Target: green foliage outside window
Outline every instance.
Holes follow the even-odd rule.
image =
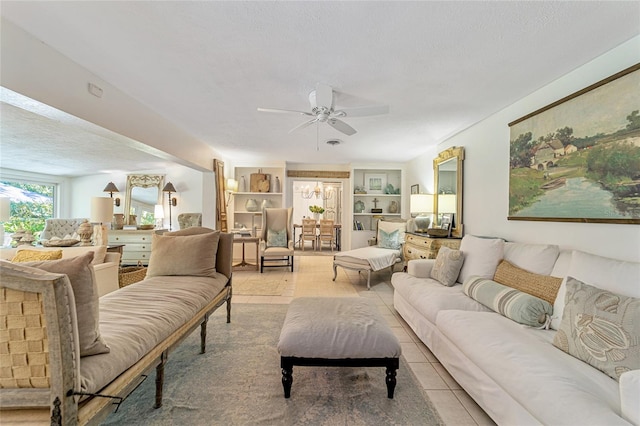
[[[40,233],[44,229],[46,219],[53,217],[53,207],[54,185],[49,185],[4,181],[0,181],[3,185],[17,188],[22,190],[26,193],[32,193],[49,198],[48,202],[38,201],[31,202],[25,201],[11,201],[10,205],[11,219],[3,224],[5,232],[12,233],[19,229],[30,230],[37,239]]]

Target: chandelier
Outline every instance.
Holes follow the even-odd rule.
[[[312,191],[308,184],[302,188],[301,194],[302,198],[309,199],[314,197],[317,199],[327,200],[332,198],[335,192],[332,187],[323,188],[321,183],[316,182],[316,185]]]

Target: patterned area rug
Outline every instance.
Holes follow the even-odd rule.
[[[154,373],[124,401],[117,413],[111,414],[103,424],[110,425],[375,425],[442,425],[443,423],[402,358],[398,374],[394,400],[386,397],[385,374],[384,368],[354,368],[294,367],[291,399],[284,399],[281,381],[281,372],[276,345],[288,305],[235,304],[232,308],[231,324],[225,324],[225,309],[221,308],[210,317],[208,325],[207,353],[199,355],[199,332],[195,331],[170,355],[166,367],[163,406],[153,410],[155,390]]]

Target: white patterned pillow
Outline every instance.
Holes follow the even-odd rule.
[[[400,237],[400,233],[397,229],[391,232],[386,232],[381,229],[378,232],[379,238],[378,243],[378,247],[382,248],[395,249],[400,249],[401,247]]]
[[[621,374],[627,371],[640,369],[640,313],[640,299],[617,294],[588,285],[572,277],[567,277],[565,303],[562,320],[553,342],[556,347],[602,371],[618,381]]]
[[[444,246],[442,246],[439,251],[434,264],[431,270],[430,276],[446,286],[452,286],[456,283],[459,273],[464,261],[464,254],[459,250],[454,250]]]

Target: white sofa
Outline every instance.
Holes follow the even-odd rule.
[[[564,310],[567,275],[587,284],[629,297],[640,298],[640,263],[624,262],[576,251],[565,250],[553,245],[510,243],[497,239],[486,239],[466,236],[460,245],[465,259],[457,283],[450,288],[429,277],[436,260],[413,260],[408,263],[407,272],[395,273],[391,279],[394,290],[394,307],[453,377],[498,425],[599,425],[640,424],[640,369],[624,372],[617,380],[552,345]],[[520,324],[488,308],[465,294],[461,283],[471,275],[482,275],[490,279],[502,259],[530,272],[564,278],[553,305],[550,329],[538,329]],[[634,322],[635,334],[631,339],[638,355],[638,322]]]
[[[93,262],[99,297],[119,289],[119,274],[120,254],[115,252],[107,252],[106,246],[89,246],[67,247],[58,248],[48,247],[19,246],[16,248],[4,248],[0,249],[0,259],[11,261],[19,250],[62,250],[62,258],[68,258],[81,255],[88,251],[94,251],[95,253]]]

